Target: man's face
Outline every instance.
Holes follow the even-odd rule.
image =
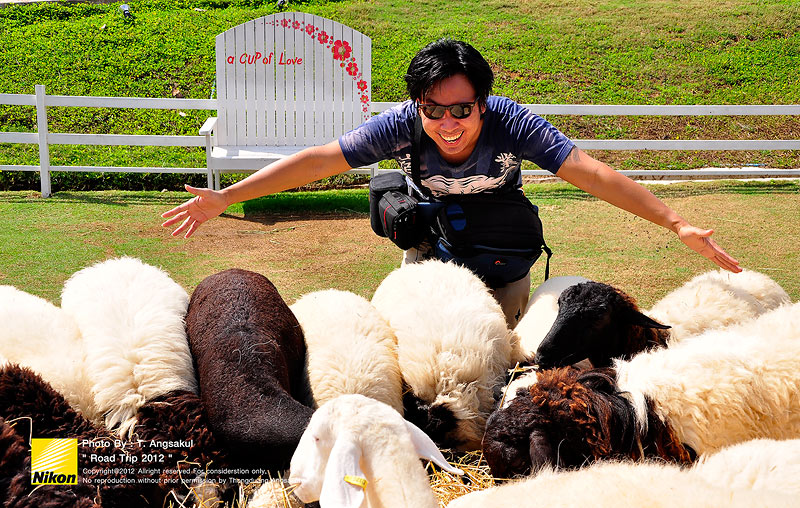
[[[450,112],[446,111],[443,117],[437,120],[431,119],[420,111],[424,130],[435,143],[439,152],[446,161],[455,164],[460,164],[467,160],[476,146],[483,122],[481,115],[485,108],[476,104],[470,115],[462,119],[454,118]],[[456,104],[474,103],[476,99],[476,93],[472,85],[465,75],[457,74],[443,80],[433,87],[421,102],[445,106]]]

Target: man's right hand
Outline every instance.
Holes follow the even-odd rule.
[[[205,188],[196,188],[185,184],[185,189],[196,197],[160,215],[164,218],[168,218],[161,226],[168,227],[179,222],[184,221],[172,232],[172,236],[177,236],[185,231],[185,238],[189,238],[202,223],[221,214],[228,206],[227,200],[223,192]]]

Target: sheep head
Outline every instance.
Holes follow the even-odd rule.
[[[505,478],[528,474],[545,466],[564,467],[578,467],[591,460],[626,455],[633,443],[634,417],[632,406],[616,392],[611,369],[596,369],[588,371],[567,367],[537,373],[538,381],[528,388],[528,394],[517,396],[505,409],[501,409],[490,415],[483,443],[483,452],[494,477]]]
[[[588,358],[594,367],[609,367],[613,358],[627,358],[654,345],[664,344],[665,340],[653,329],[668,330],[669,326],[660,324],[642,313],[631,297],[609,285],[591,281],[567,287],[558,298],[559,310],[555,321],[550,330],[538,347],[534,360],[542,369],[569,365]]]
[[[289,482],[298,486],[293,492],[305,503],[319,500],[321,505],[354,508],[361,506],[365,498],[369,483],[377,480],[366,476],[365,471],[375,472],[373,466],[382,461],[411,459],[421,475],[426,476],[417,460],[416,456],[432,461],[444,469],[457,474],[463,474],[460,470],[449,465],[433,442],[418,428],[405,420],[388,405],[361,395],[352,394],[340,396],[324,404],[314,413],[300,441],[291,461]],[[386,464],[382,466],[391,469],[391,464]]]
[[[454,412],[444,404],[435,402],[430,404],[416,395],[408,388],[403,395],[404,415],[407,420],[420,427],[436,443],[440,446],[450,448],[456,448],[464,444],[463,440],[457,437],[458,432],[458,421]]]

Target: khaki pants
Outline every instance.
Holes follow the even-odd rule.
[[[521,318],[527,305],[530,294],[531,283],[530,278],[530,272],[525,276],[500,288],[491,289],[491,293],[500,305],[504,313],[509,328],[513,329],[517,324]],[[403,257],[401,265],[412,263],[420,262],[431,258],[431,248],[427,243],[423,243],[417,248],[411,248],[405,251]]]

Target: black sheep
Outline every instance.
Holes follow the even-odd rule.
[[[273,284],[263,275],[240,269],[231,269],[207,277],[197,287],[191,297],[186,320],[187,334],[199,382],[200,396],[208,414],[210,425],[237,463],[277,470],[285,469],[313,412],[311,408],[298,402],[307,390],[304,382],[305,344],[301,327]]]
[[[594,367],[609,367],[613,358],[629,359],[637,353],[657,347],[665,347],[669,337],[669,326],[659,323],[642,313],[631,297],[610,285],[591,281],[571,286],[564,290],[558,298],[558,314],[550,330],[538,347],[534,361],[541,368],[550,368],[570,365],[588,358]]]

